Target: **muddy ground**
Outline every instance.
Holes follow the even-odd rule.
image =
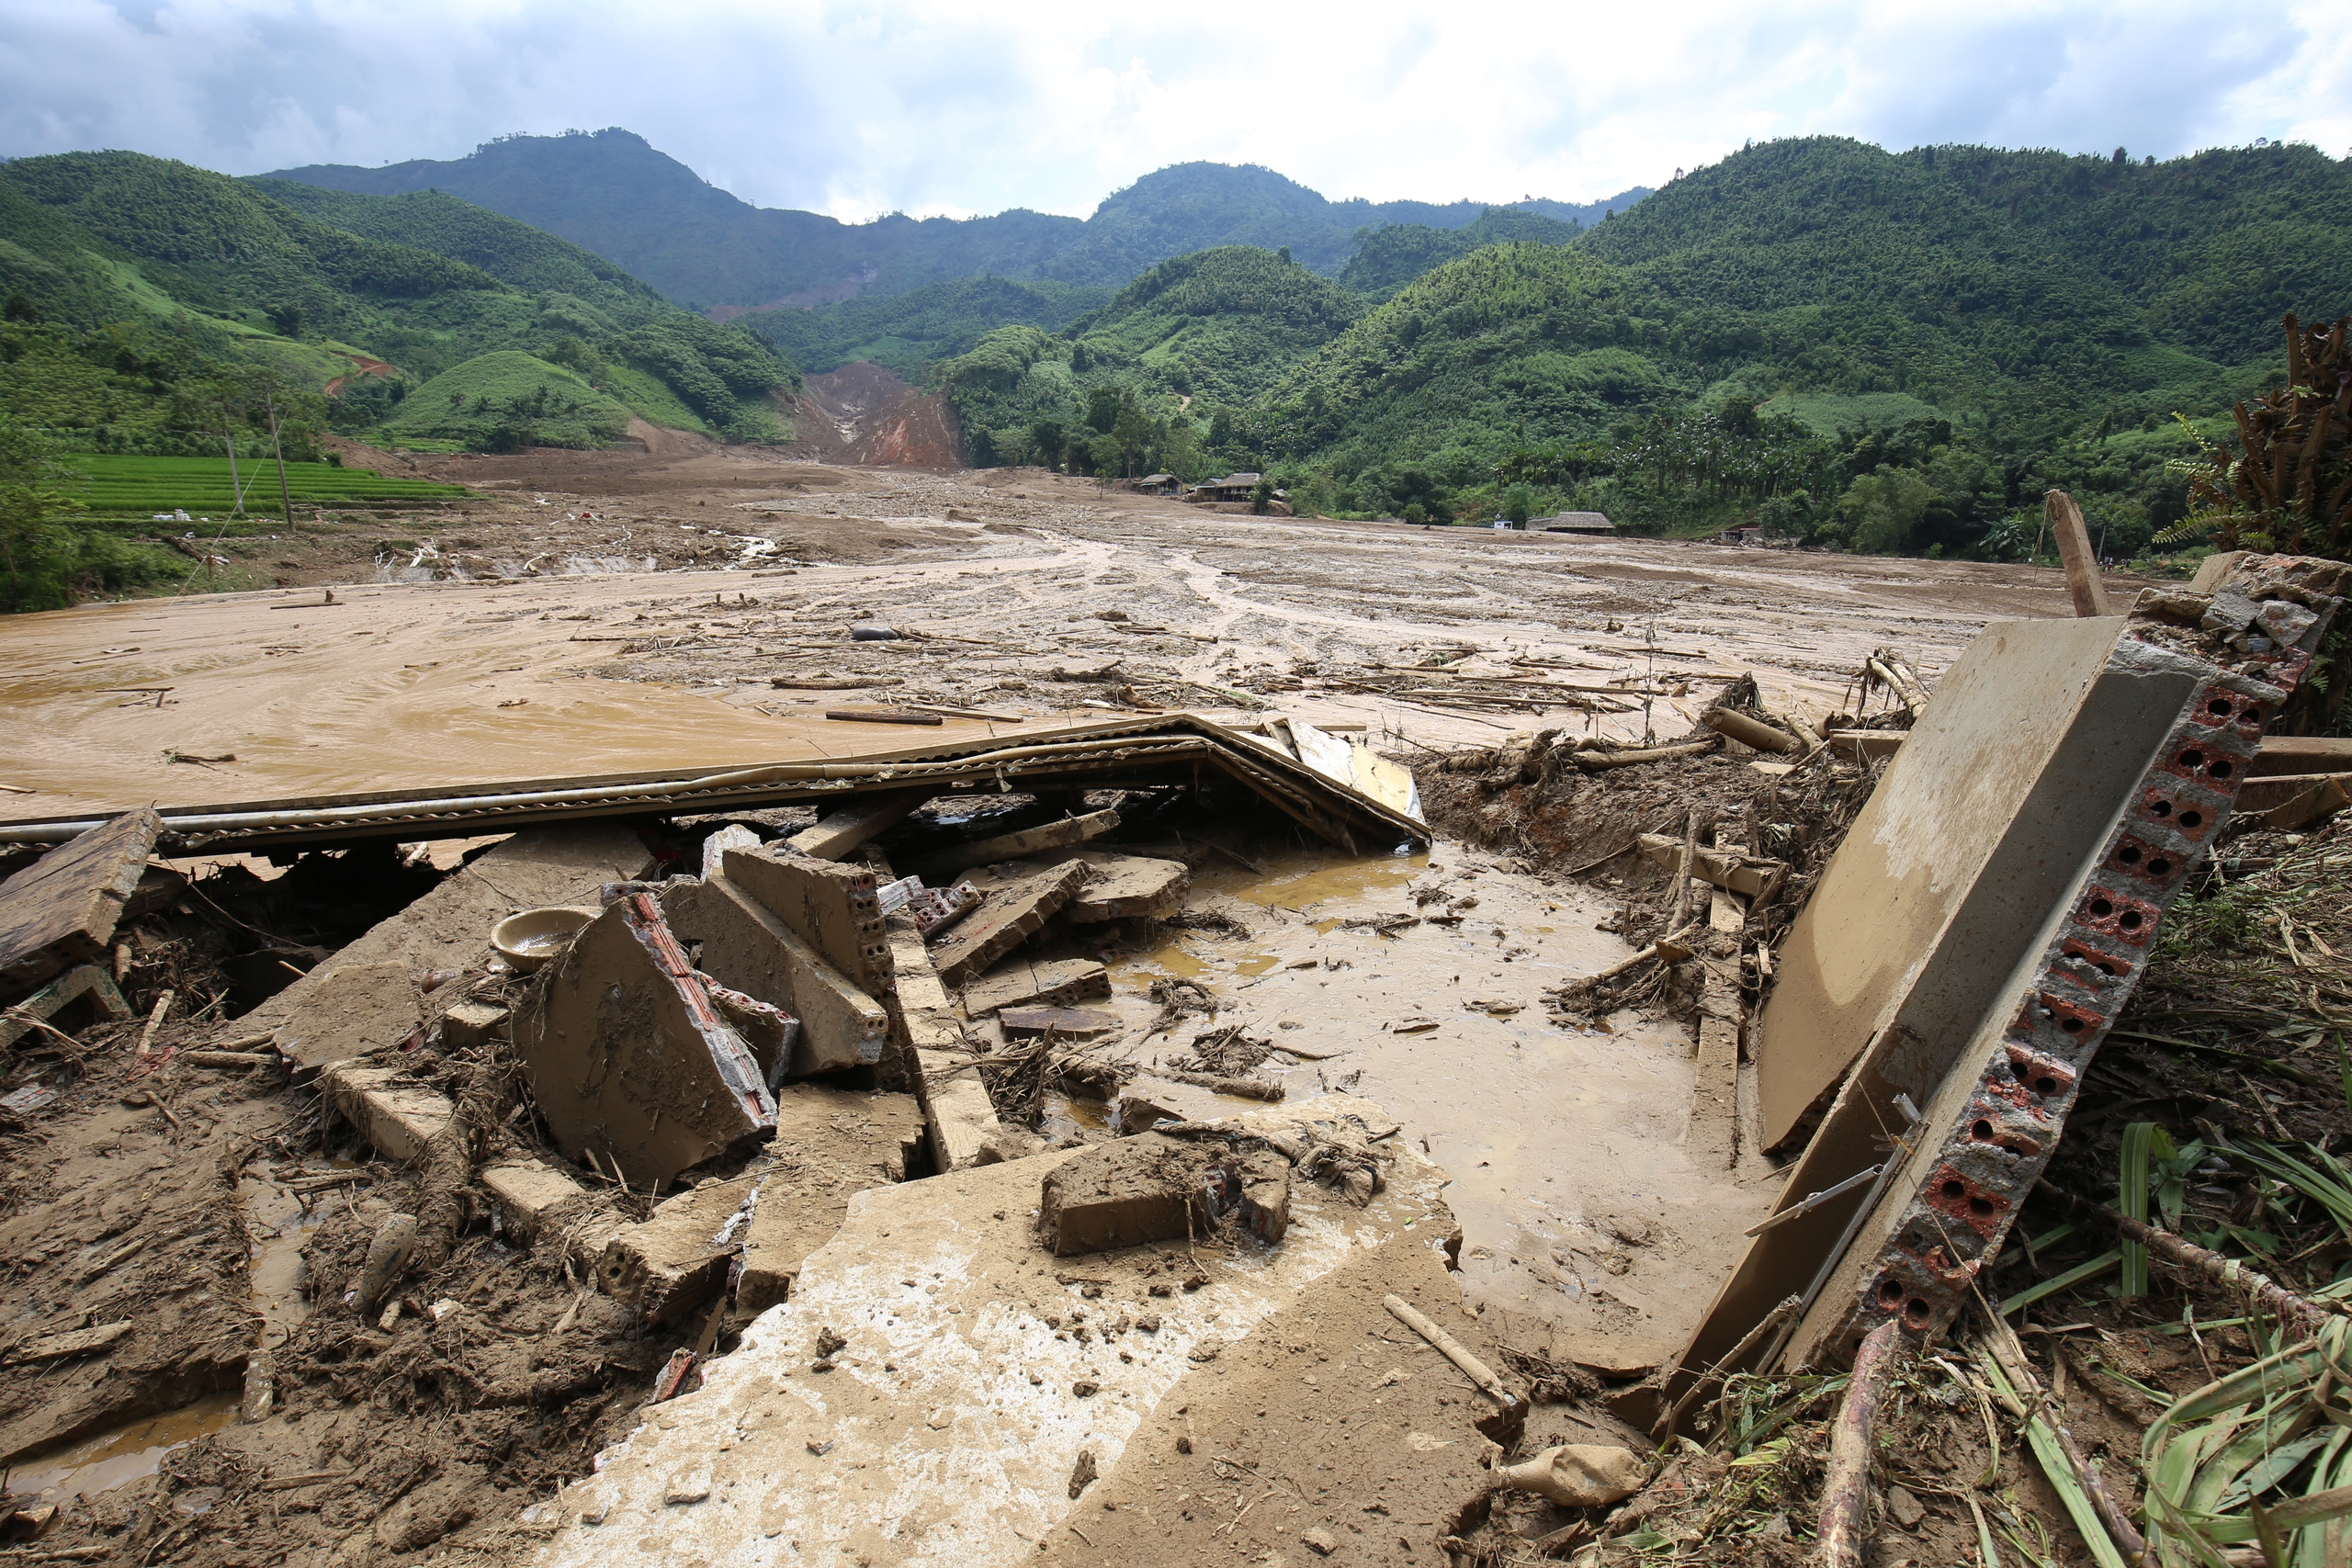
[[[82,608],[0,624],[16,735],[1,780],[17,814],[621,770],[805,757],[1176,706],[1246,723],[1271,710],[1365,729],[1391,754],[1417,762],[1441,839],[1428,855],[1345,862],[1253,823],[1171,819],[1158,829],[1195,876],[1186,919],[1069,950],[1111,961],[1128,1059],[1149,1066],[1182,1042],[1149,1033],[1155,981],[1202,985],[1247,1030],[1316,1054],[1275,1065],[1298,1094],[1354,1093],[1385,1108],[1445,1177],[1460,1271],[1419,1247],[1409,1268],[1338,1270],[1126,1436],[1043,1561],[1187,1562],[1442,1562],[1449,1536],[1534,1538],[1571,1521],[1545,1505],[1487,1511],[1458,1461],[1481,1454],[1468,1386],[1423,1348],[1378,1303],[1406,1280],[1473,1347],[1567,1398],[1539,1407],[1530,1439],[1634,1441],[1611,1397],[1680,1340],[1776,1182],[1772,1164],[1736,1141],[1694,1158],[1687,1026],[1650,1006],[1555,1019],[1546,990],[1626,953],[1657,878],[1615,851],[1695,809],[1730,824],[1777,785],[1736,747],[1662,782],[1437,765],[1521,728],[1673,739],[1726,682],[1752,672],[1765,706],[1806,718],[1856,706],[1850,674],[1875,648],[1898,649],[1931,681],[1988,618],[2065,613],[2054,571],[1213,513],[1030,470],[965,474],[834,468],[649,431],[646,451],[384,461],[474,486],[478,502],[223,547],[285,587]],[[415,1204],[424,1175],[380,1160],[300,1088],[133,1054],[137,1021],[19,1052],[6,1087],[52,1083],[62,1099],[8,1122],[9,1341],[128,1322],[104,1353],[0,1367],[0,1416],[21,1491],[69,1501],[49,1548],[103,1545],[141,1562],[520,1562],[576,1524],[552,1502],[641,1423],[656,1372],[679,1348],[734,1350],[749,1322],[628,1323],[560,1246],[514,1247],[473,1209],[452,1254],[388,1325],[355,1320],[339,1303],[378,1216]],[[125,987],[141,1013],[167,987],[179,996],[157,1047],[234,1044],[237,1017],[449,871],[463,845],[214,870],[133,938]],[[888,703],[984,713],[918,730],[826,719],[829,709]],[[255,1332],[279,1358],[271,1414],[234,1420]],[[1047,1140],[1100,1140],[1100,1110],[1057,1097]],[[452,1086],[483,1063],[447,1055],[423,1066]],[[842,1164],[840,1198],[893,1177]],[[513,983],[470,968],[458,984],[502,998]],[[861,622],[915,635],[853,642]]]

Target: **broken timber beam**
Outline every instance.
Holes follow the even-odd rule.
[[[933,795],[933,790],[920,787],[854,797],[849,804],[825,816],[819,823],[785,840],[785,847],[801,855],[828,862],[842,862],[853,852],[900,821]]]

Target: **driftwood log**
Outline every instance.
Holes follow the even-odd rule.
[[[1896,1320],[1891,1318],[1864,1337],[1853,1361],[1850,1379],[1836,1421],[1822,1495],[1816,1561],[1826,1568],[1861,1568],[1868,1534],[1869,1477],[1873,1429],[1886,1382],[1904,1348]]]

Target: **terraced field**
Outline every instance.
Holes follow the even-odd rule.
[[[104,521],[175,521],[178,512],[191,519],[224,520],[236,506],[228,459],[94,455],[72,457],[69,463],[90,477],[76,492],[93,518]],[[320,463],[287,463],[286,488],[296,506],[366,510],[463,497],[463,487],[386,477],[373,470]],[[236,468],[247,516],[276,515],[281,502],[275,463],[240,458]]]

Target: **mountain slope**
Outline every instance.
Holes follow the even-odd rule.
[[[928,364],[968,353],[990,331],[1011,324],[1057,331],[1107,302],[1111,290],[1098,287],[984,276],[930,284],[900,295],[869,295],[811,308],[766,310],[742,315],[738,322],[763,336],[807,373],[817,376],[862,359],[882,366],[912,382]]]
[[[1564,244],[1582,231],[1582,225],[1521,209],[1492,207],[1469,225],[1451,230],[1410,223],[1396,223],[1359,232],[1359,248],[1338,275],[1340,283],[1374,299],[1385,299],[1413,278],[1484,245],[1517,241]]]
[[[314,220],[247,182],[138,153],[96,153],[23,159],[0,166],[0,208],[15,238],[0,254],[0,280],[13,299],[1,390],[13,415],[80,449],[181,451],[190,442],[181,389],[270,369],[292,389],[335,393],[327,409],[335,423],[357,429],[390,413],[410,387],[490,352],[527,352],[557,358],[648,417],[740,437],[776,434],[766,395],[797,383],[792,369],[755,336],[684,312],[594,257],[497,214],[469,209],[450,198],[337,197],[338,215],[371,234]],[[466,257],[474,256],[530,284],[571,283],[587,294],[514,286]]]
[[[2352,160],[2332,159],[2307,145],[2212,150],[2163,163],[1964,147],[1927,147],[1902,156],[1959,185],[1991,209],[2049,241],[2102,276],[2136,304],[2150,333],[2191,353],[2232,365],[2276,352],[2278,320],[2290,310],[2312,314],[2315,301],[2352,302]]]
[[[1296,260],[1329,276],[1348,260],[1357,229],[1391,222],[1462,228],[1485,210],[1480,203],[1331,201],[1264,168],[1188,163],[1159,171],[1105,199],[1087,220],[1018,210],[969,220],[886,218],[858,225],[808,212],[756,208],[712,186],[630,131],[611,129],[554,137],[509,136],[455,161],[419,160],[379,168],[323,164],[280,171],[267,177],[377,196],[437,189],[529,223],[594,251],[693,310],[814,305],[871,292],[899,293],[945,279],[987,275],[1118,288],[1148,266],[1175,255],[1232,243],[1291,248]],[[1639,186],[1585,209],[1531,201],[1555,217],[1634,204],[1648,193]]]

